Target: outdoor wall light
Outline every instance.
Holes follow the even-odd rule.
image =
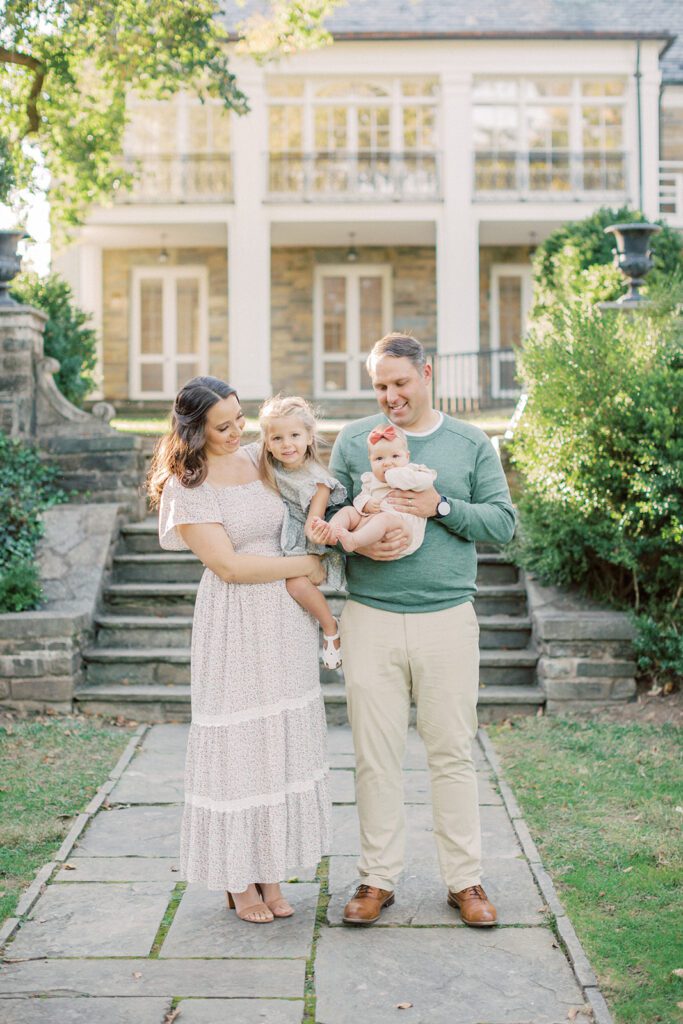
[[[161,248],[158,255],[158,264],[164,265],[168,263],[169,259],[169,253],[166,247],[165,242],[166,235],[162,233],[161,238]]]
[[[359,253],[354,243],[355,232],[349,232],[350,244],[345,257],[347,262],[354,263],[358,261]]]

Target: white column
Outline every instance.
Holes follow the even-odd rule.
[[[78,247],[79,269],[79,286],[77,294],[77,303],[83,310],[91,315],[90,327],[97,333],[97,362],[93,374],[95,387],[89,398],[101,398],[103,394],[103,282],[102,249],[99,244],[84,243]]]
[[[228,233],[229,362],[229,379],[243,400],[261,400],[271,394],[270,281],[270,222],[263,204],[266,175],[265,163],[268,137],[263,73],[258,69],[246,66],[239,73],[239,84],[248,97],[251,109],[247,115],[233,118],[233,154],[234,210]]]
[[[642,134],[642,184],[643,212],[650,221],[659,217],[659,104],[661,73],[658,65],[655,46],[642,46],[641,59],[641,112]]]
[[[473,204],[473,165],[471,76],[469,72],[444,75],[442,79],[442,179],[443,209],[437,224],[437,349],[438,353],[471,352],[479,350],[479,296],[478,221]]]

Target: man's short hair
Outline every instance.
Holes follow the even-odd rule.
[[[381,358],[386,355],[398,358],[408,358],[415,368],[421,373],[426,363],[425,351],[421,343],[415,337],[399,332],[391,332],[375,343],[366,361],[366,368],[371,377],[376,362]]]

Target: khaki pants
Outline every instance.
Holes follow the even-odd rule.
[[[456,891],[481,882],[481,847],[477,781],[470,748],[477,729],[476,703],[478,694],[479,628],[471,602],[432,613],[402,614],[375,609],[351,600],[347,601],[340,624],[349,717],[352,729],[356,762],[356,794],[360,823],[361,854],[358,870],[363,883],[392,891],[404,865],[405,826],[402,766],[408,729],[411,694],[417,706],[417,728],[426,748],[430,772],[434,829],[441,874],[448,888]]]

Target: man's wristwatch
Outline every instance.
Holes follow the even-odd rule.
[[[436,520],[441,519],[451,513],[451,507],[450,503],[445,495],[440,495],[436,510],[434,517]]]

